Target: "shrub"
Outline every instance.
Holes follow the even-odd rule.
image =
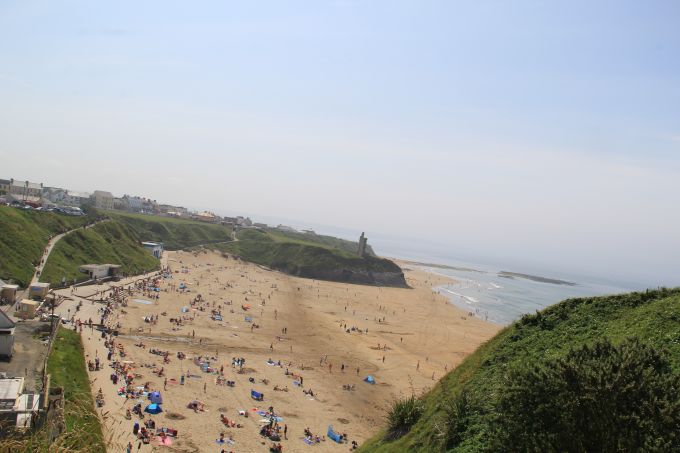
[[[424,409],[424,405],[421,399],[415,397],[415,395],[412,395],[408,398],[396,400],[387,416],[388,425],[386,438],[389,440],[394,440],[406,434],[422,415]]]

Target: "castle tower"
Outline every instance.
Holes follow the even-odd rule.
[[[363,231],[359,239],[358,254],[360,257],[364,257],[366,251],[367,239],[364,232]]]

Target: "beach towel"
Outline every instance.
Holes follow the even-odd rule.
[[[328,425],[327,437],[333,440],[338,443],[342,443],[342,438],[339,434],[334,431],[332,425]]]
[[[245,319],[246,322],[252,322],[252,317],[248,316],[246,316]]]
[[[304,439],[303,437],[303,442],[311,446],[315,445],[314,441],[310,439],[305,437]]]
[[[167,446],[171,446],[172,444],[172,439],[169,437],[165,436],[165,437],[160,436],[158,437],[159,445]]]

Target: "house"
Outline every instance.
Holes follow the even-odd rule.
[[[44,187],[42,194],[43,199],[47,200],[52,203],[61,204],[64,202],[64,199],[67,195],[67,191],[64,189],[52,187]]]
[[[114,210],[114,199],[113,195],[109,192],[105,191],[95,190],[92,196],[93,203],[96,208],[108,210]]]
[[[17,285],[5,283],[0,279],[0,302],[12,305],[16,302],[16,296],[19,286]]]
[[[47,295],[49,291],[50,284],[45,282],[37,282],[29,285],[29,298],[34,299],[43,300]]]
[[[25,377],[13,377],[15,378],[2,377],[0,380],[0,421],[5,425],[9,422],[13,424],[18,428],[26,429],[32,427],[33,415],[40,410],[40,396],[32,393],[24,393],[25,381]]]
[[[0,356],[5,357],[12,357],[13,354],[14,338],[16,324],[6,315],[4,311],[0,310]]]
[[[285,232],[296,232],[296,230],[292,227],[280,224],[276,227],[277,230]]]
[[[83,265],[79,267],[79,271],[85,273],[89,275],[90,279],[100,279],[110,277],[116,277],[118,276],[121,265],[115,264],[89,264],[87,265]]]
[[[0,179],[0,195],[4,195],[9,193],[10,191],[10,185],[11,181],[10,180]]]
[[[78,207],[85,205],[90,204],[91,195],[86,192],[81,192],[68,190],[66,194],[63,199],[62,203],[67,206]]]
[[[163,252],[164,248],[162,243],[150,242],[142,242],[142,246],[156,258],[159,259],[162,257]]]
[[[15,415],[19,408],[19,399],[23,392],[25,384],[25,381],[23,377],[18,377],[14,378],[0,378],[0,415],[5,419],[7,414]]]
[[[43,187],[42,183],[34,183],[27,181],[23,181],[11,179],[10,182],[9,192],[13,197],[15,199],[19,201],[33,201],[38,200],[42,197]]]
[[[37,309],[40,305],[40,302],[35,301],[28,299],[23,299],[19,304],[17,313],[14,313],[16,317],[24,319],[31,319],[35,317]]]
[[[204,212],[198,213],[193,216],[195,220],[196,220],[208,223],[218,223],[221,219],[213,213],[205,211]]]
[[[264,223],[260,223],[256,222],[253,225],[254,227],[264,229],[268,228],[268,225]]]

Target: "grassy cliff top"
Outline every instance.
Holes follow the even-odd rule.
[[[391,273],[400,276],[402,272],[398,265],[389,260],[370,255],[359,257],[355,252],[358,244],[326,236],[284,233],[276,230],[260,230],[248,229],[238,232],[238,241],[216,246],[219,250],[239,256],[246,260],[294,275],[312,278],[354,282],[361,282],[359,277],[353,278],[353,274],[365,276],[370,274]],[[400,282],[395,286],[406,286]]]
[[[632,337],[663,355],[668,364],[668,372],[677,376],[680,371],[680,287],[601,297],[569,299],[548,308],[534,315],[527,315],[502,331],[472,354],[440,381],[434,389],[415,402],[402,402],[400,408],[403,413],[413,413],[410,408],[417,407],[416,413],[422,413],[402,437],[392,440],[385,430],[361,447],[363,452],[440,451],[470,452],[491,451],[496,440],[497,428],[505,423],[502,401],[505,395],[512,394],[518,382],[510,378],[531,369],[534,377],[545,375],[552,365],[544,368],[543,364],[558,363],[570,354],[578,356],[575,350],[592,347],[594,343],[606,340],[618,346]],[[604,401],[617,401],[626,404],[625,389],[608,384],[622,373],[617,362],[613,364],[613,378],[604,380],[604,391],[596,383],[579,391],[571,389],[568,395],[573,398],[582,397],[589,391],[610,392]],[[547,391],[536,396],[527,409],[529,415],[550,406],[554,395]],[[634,382],[644,382],[644,374],[633,378]],[[588,420],[592,427],[597,424],[599,417]],[[565,381],[572,384],[576,380],[573,376]],[[629,419],[635,419],[635,408],[631,412]],[[560,451],[559,442],[556,441],[555,451]],[[674,401],[675,408],[680,407],[680,401]],[[664,410],[660,402],[658,411]],[[575,451],[588,451],[578,447]]]

